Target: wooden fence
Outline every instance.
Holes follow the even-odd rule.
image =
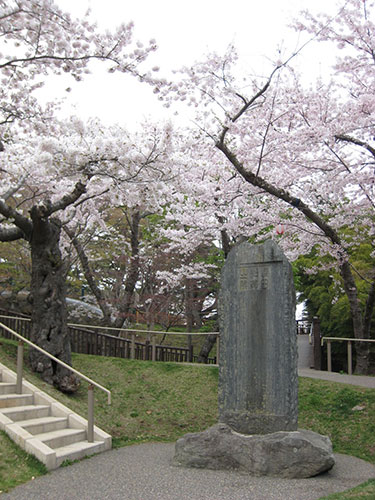
[[[198,356],[194,356],[193,347],[178,347],[156,344],[154,334],[160,334],[160,332],[148,332],[152,337],[152,341],[139,342],[136,339],[135,331],[129,331],[130,338],[119,337],[89,329],[89,327],[81,327],[68,325],[71,343],[72,352],[87,354],[145,360],[179,362],[192,362],[196,361]],[[17,332],[29,340],[31,332],[31,322],[29,317],[20,317],[18,314],[5,311],[0,311],[0,322]],[[11,335],[4,330],[1,335],[5,338],[11,338]],[[216,357],[207,359],[209,364],[216,364]],[[125,328],[122,332],[126,332]]]
[[[76,327],[69,326],[71,342],[71,347],[73,352],[88,354],[145,360],[164,361],[185,362],[192,361],[193,357],[193,352],[187,348],[167,346],[154,344],[150,341],[140,342],[135,339],[135,334],[130,335],[131,338],[124,338]]]

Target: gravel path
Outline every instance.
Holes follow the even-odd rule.
[[[60,469],[15,488],[10,493],[1,495],[2,500],[10,499],[39,500],[55,499],[62,500],[118,500],[251,500],[314,500],[330,493],[342,491],[355,486],[371,478],[375,478],[375,467],[359,459],[343,455],[336,455],[336,464],[330,472],[313,478],[305,479],[285,479],[262,477],[253,477],[235,472],[180,468],[170,464],[175,444],[151,443],[132,446],[106,452],[67,467]]]

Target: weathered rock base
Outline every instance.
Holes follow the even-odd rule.
[[[248,435],[240,434],[232,430],[227,424],[219,423],[203,432],[187,434],[176,442],[174,464],[187,467],[214,469],[237,470],[258,476],[273,476],[287,478],[308,478],[330,470],[335,463],[332,451],[332,445],[329,438],[308,430],[288,431],[283,431],[262,435]]]

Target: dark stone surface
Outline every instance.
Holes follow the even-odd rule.
[[[282,430],[289,431],[296,430],[298,425],[298,410],[297,347],[295,313],[295,293],[291,266],[277,244],[271,239],[260,245],[251,245],[245,242],[232,249],[223,268],[220,301],[220,335],[219,421],[227,423],[232,429],[245,434],[266,434]]]
[[[311,477],[331,469],[335,463],[329,438],[307,430],[290,431],[282,431],[265,435],[246,435],[237,433],[225,424],[220,423],[203,432],[188,434],[177,441],[175,448],[174,464],[189,467],[219,470],[237,470],[257,476],[274,476],[286,478],[304,478]]]

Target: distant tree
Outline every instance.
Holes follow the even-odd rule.
[[[10,289],[16,293],[25,288],[28,289],[30,283],[31,273],[30,251],[25,242],[21,241],[8,243],[3,243],[1,247],[0,268],[0,289]]]
[[[141,270],[146,254],[158,253],[158,234],[151,236],[150,225],[155,233],[166,204],[170,202],[173,189],[171,182],[179,173],[180,163],[174,143],[173,131],[169,123],[159,127],[145,123],[141,132],[133,134],[122,131],[123,140],[129,145],[123,153],[123,169],[128,172],[128,178],[117,179],[116,196],[112,190],[107,198],[103,198],[99,210],[102,224],[91,225],[87,228],[78,221],[74,230],[72,225],[65,229],[77,253],[82,271],[89,287],[103,313],[104,323],[116,327],[121,327],[130,317],[137,285],[141,278]],[[86,217],[92,217],[91,207]]]
[[[352,337],[353,331],[350,307],[347,296],[345,292],[340,274],[332,265],[332,257],[320,255],[318,250],[314,249],[306,255],[301,255],[294,263],[296,282],[296,289],[299,293],[299,299],[304,302],[305,310],[311,320],[315,316],[319,317],[323,336]],[[362,243],[351,250],[351,264],[355,270],[356,284],[362,312],[366,310],[366,302],[368,298],[368,291],[373,271],[372,244],[368,243]],[[374,318],[370,318],[369,323],[369,338],[375,338],[375,329]],[[339,349],[345,363],[346,357],[346,351],[345,346],[340,347],[337,345],[333,347]],[[372,374],[375,369],[374,361],[370,351],[370,365],[369,370]]]

